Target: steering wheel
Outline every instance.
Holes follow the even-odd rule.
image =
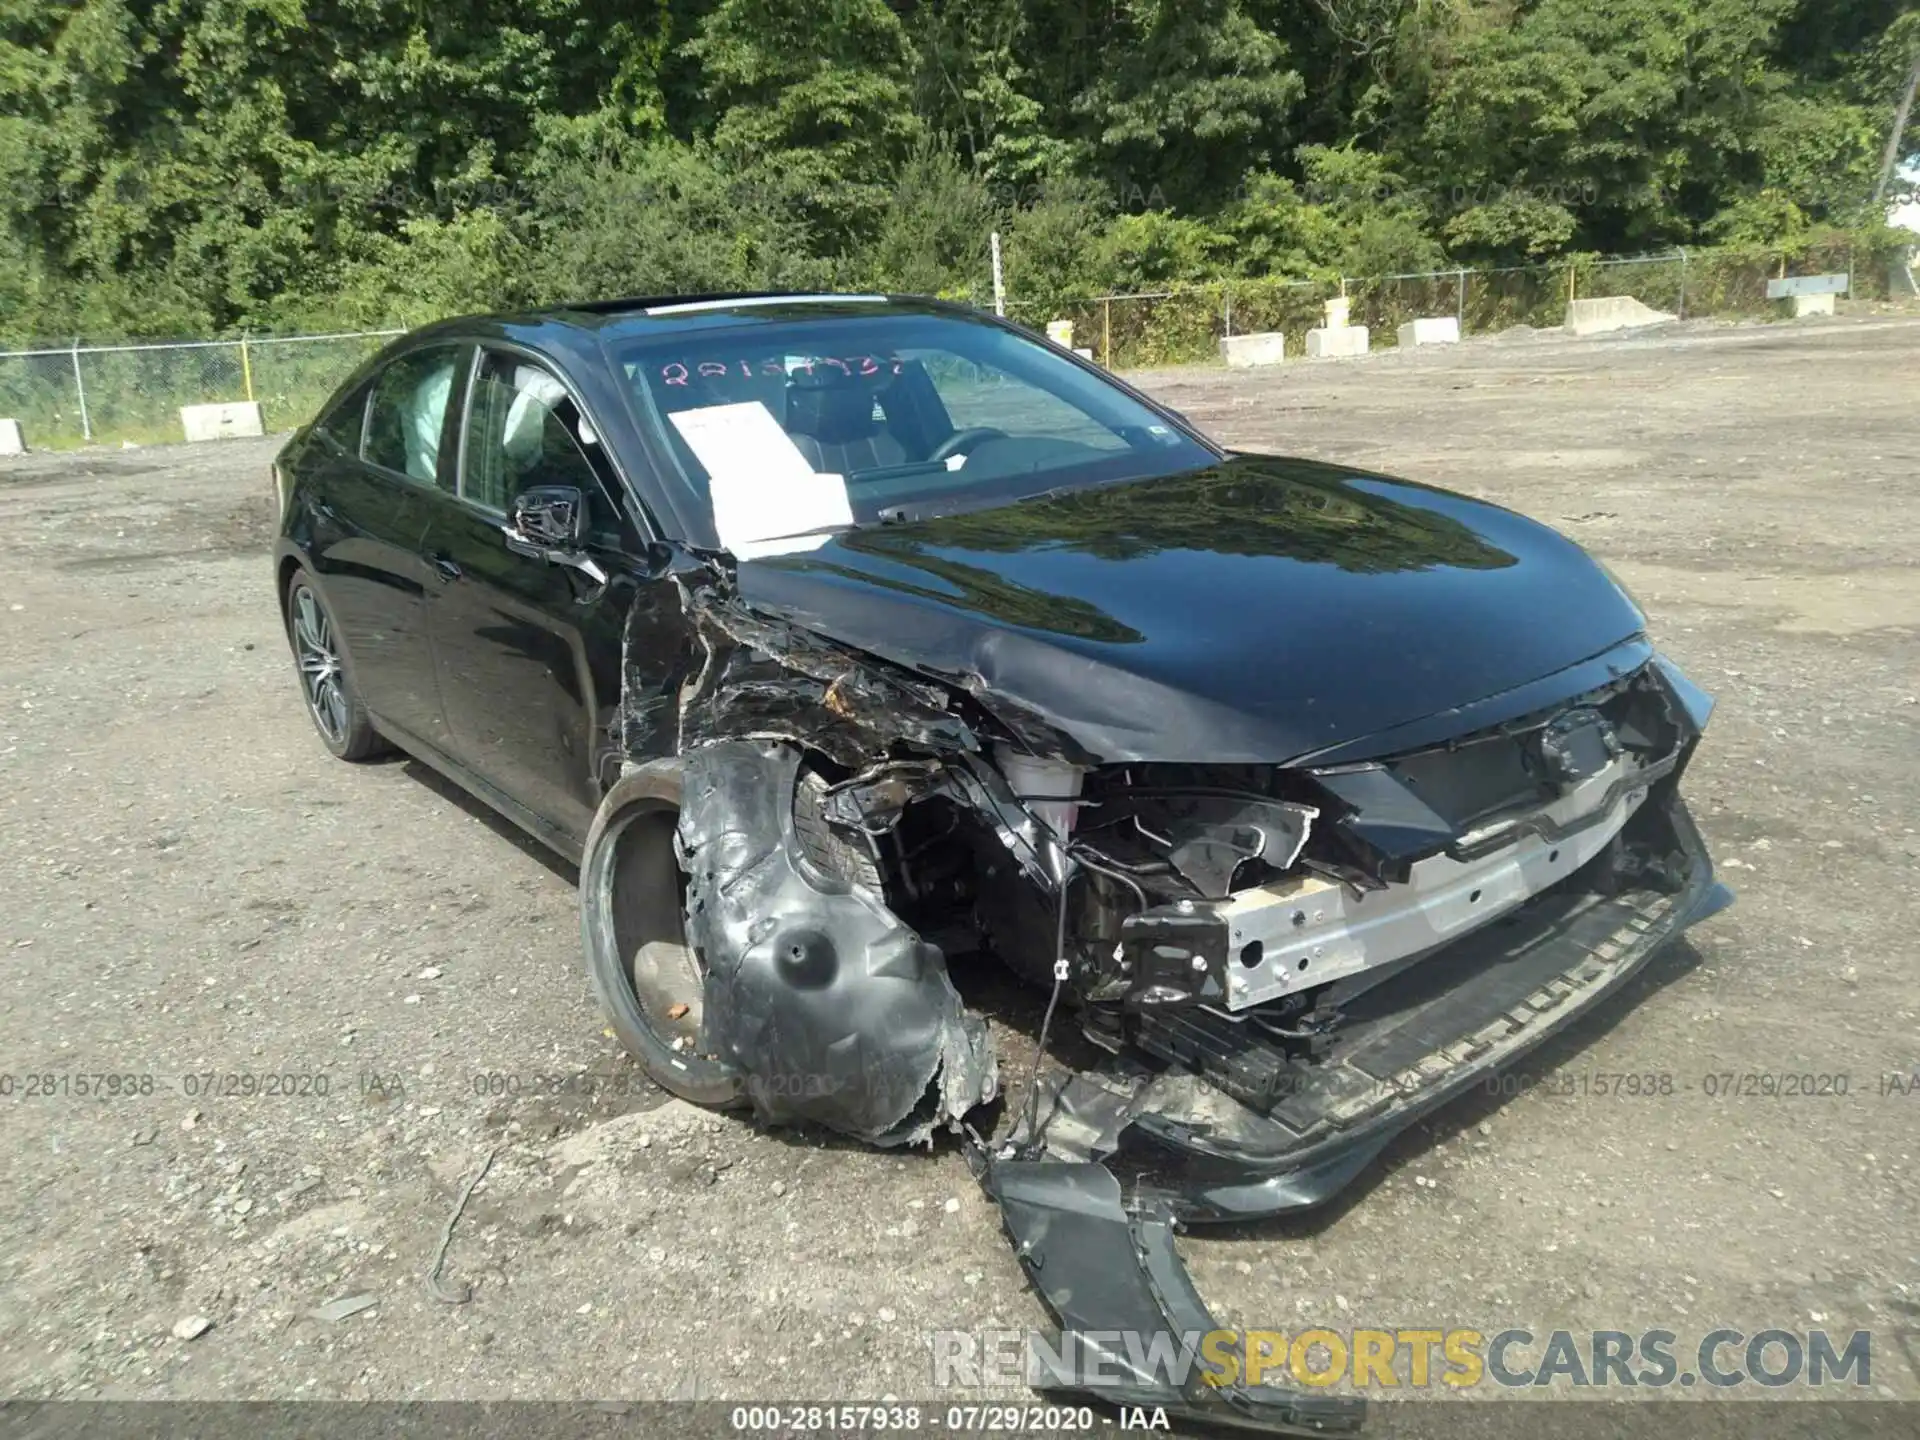
[[[973,447],[989,439],[1007,439],[1005,432],[995,427],[967,427],[956,431],[937,445],[928,457],[928,462],[943,462],[955,454],[970,452]]]

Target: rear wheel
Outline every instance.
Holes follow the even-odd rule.
[[[735,1106],[747,1100],[746,1078],[730,1065],[698,1051],[704,1016],[704,970],[684,933],[684,877],[673,847],[682,793],[678,765],[662,760],[623,777],[606,795],[590,830],[580,871],[582,926],[588,973],[606,1019],[619,1041],[663,1088],[694,1103],[717,1107]]]
[[[339,759],[355,761],[370,757],[384,748],[346,668],[332,614],[307,573],[296,569],[289,584],[286,605],[288,635],[308,712],[326,748]]]

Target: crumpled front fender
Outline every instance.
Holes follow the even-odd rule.
[[[793,746],[766,741],[723,741],[694,749],[685,756],[678,837],[687,878],[687,935],[705,967],[704,1049],[743,1072],[756,1110],[765,1120],[816,1122],[884,1146],[919,1142],[997,1094],[997,1069],[982,1019],[966,1014],[940,950],[895,916],[873,889],[820,873],[803,861],[792,818],[800,755]]]

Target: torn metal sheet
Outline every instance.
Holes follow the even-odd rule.
[[[766,737],[803,743],[853,770],[864,769],[873,758],[905,743],[938,750],[966,750],[976,745],[965,721],[952,709],[949,691],[805,630],[760,614],[738,603],[725,588],[710,585],[688,589],[687,601],[701,654],[680,687],[678,749],[683,752],[717,740]]]
[[[757,1113],[771,1121],[814,1121],[886,1146],[926,1141],[938,1124],[950,1124],[997,1094],[997,1071],[983,1020],[965,1013],[940,951],[904,924],[863,884],[804,868],[794,829],[792,801],[801,767],[797,751],[771,742],[721,741],[687,753],[678,834],[687,880],[687,934],[706,971],[702,1047],[742,1071]]]
[[[1319,809],[1309,805],[1233,797],[1196,797],[1190,801],[1188,819],[1194,827],[1188,835],[1170,847],[1169,862],[1207,899],[1223,899],[1231,892],[1235,878],[1248,860],[1261,860],[1277,873],[1292,869],[1305,847]]]

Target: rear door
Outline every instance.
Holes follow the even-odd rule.
[[[455,488],[453,398],[470,346],[444,343],[410,351],[394,359],[370,380],[358,456],[342,454],[333,463],[315,507],[316,536],[311,551],[323,590],[334,611],[363,701],[383,725],[439,748],[445,748],[446,731],[434,675],[426,611],[439,582],[422,548],[440,494]]]
[[[437,672],[454,758],[489,788],[527,814],[518,817],[564,849],[578,851],[605,785],[618,773],[622,635],[625,617],[634,600],[643,542],[618,499],[619,481],[590,418],[552,368],[522,351],[483,346],[474,357],[460,434],[456,502],[441,505],[426,546],[440,586],[431,610]],[[570,486],[583,493],[591,520],[587,551],[605,577],[509,550],[503,530],[514,496],[536,485]]]

